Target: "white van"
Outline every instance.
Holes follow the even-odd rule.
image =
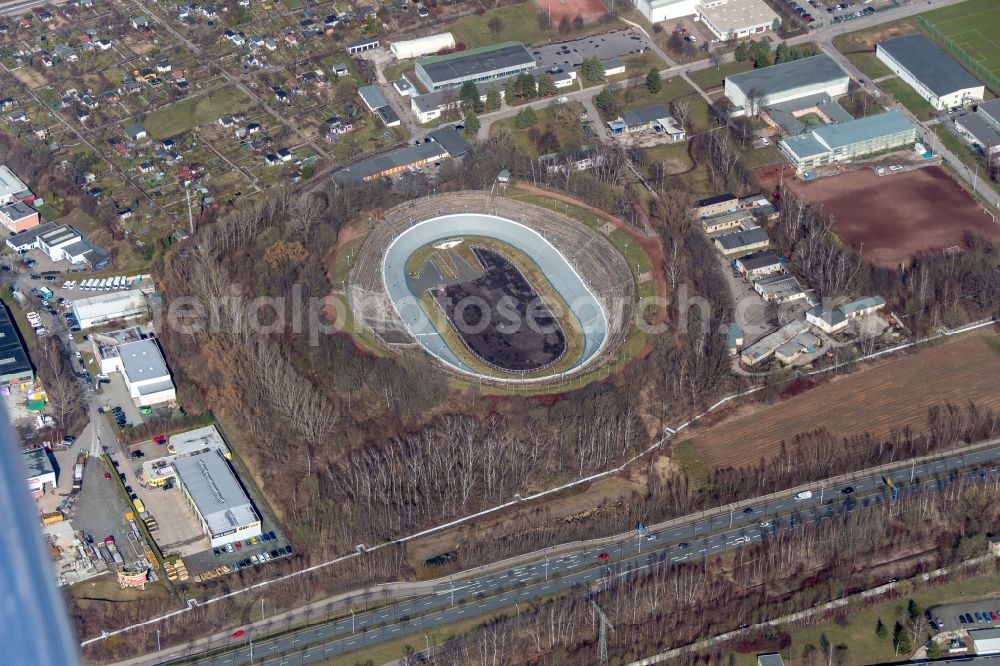
[[[112,288],[116,290],[120,289],[122,280],[121,276],[116,276],[113,280],[113,284]]]
[[[795,496],[795,501],[802,501],[810,499],[813,497],[812,491],[807,490],[799,492]]]
[[[101,280],[99,288],[101,289],[99,290],[105,291],[109,289],[110,287],[110,278],[106,278]]]
[[[92,291],[93,285],[95,281],[92,279],[89,279],[85,280],[82,287],[84,291]]]

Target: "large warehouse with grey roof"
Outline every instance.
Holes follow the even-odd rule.
[[[752,115],[763,108],[811,96],[825,94],[832,98],[848,94],[849,75],[828,55],[817,55],[725,77],[724,93],[733,104],[737,115],[748,112]]]
[[[183,493],[197,514],[213,548],[261,535],[261,522],[260,517],[230,466],[218,448],[202,453],[173,459],[173,465]]]
[[[985,85],[976,79],[944,50],[924,35],[918,33],[891,38],[876,45],[876,56],[936,109],[940,110],[984,99]]]
[[[418,61],[415,67],[415,74],[419,81],[431,92],[460,85],[467,81],[478,82],[509,78],[536,67],[534,57],[521,42],[506,42],[442,56],[430,57]]]

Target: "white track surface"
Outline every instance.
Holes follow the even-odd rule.
[[[584,332],[585,343],[581,357],[562,375],[578,372],[597,356],[607,340],[608,323],[606,314],[600,302],[562,254],[538,232],[520,223],[498,216],[475,213],[461,213],[441,216],[416,223],[395,238],[383,256],[382,277],[385,289],[397,313],[409,332],[427,352],[458,371],[475,376],[483,375],[463,363],[443,338],[420,306],[418,296],[411,291],[406,270],[407,259],[419,248],[434,242],[469,235],[489,237],[511,245],[532,258],[578,319]],[[513,381],[551,381],[553,374],[535,379],[517,379]]]

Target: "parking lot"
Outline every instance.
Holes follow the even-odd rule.
[[[132,483],[133,490],[142,502],[147,512],[156,519],[157,529],[153,535],[162,552],[166,554],[178,554],[185,558],[208,548],[209,542],[202,529],[199,519],[184,497],[179,487],[173,484],[169,487],[144,487],[138,480]],[[135,463],[134,468],[139,469],[140,465]],[[142,459],[135,461],[140,464]]]
[[[649,48],[649,44],[642,34],[631,30],[620,30],[590,37],[532,48],[536,63],[543,69],[559,68],[564,70],[579,69],[584,58],[596,56],[600,60],[621,58],[628,55],[640,53]]]
[[[942,605],[928,609],[929,620],[935,621],[935,627],[938,632],[951,631],[956,631],[994,627],[1000,627],[1000,599],[989,599],[981,601]],[[941,626],[937,626],[937,619],[941,619]]]
[[[127,562],[136,559],[128,546],[131,529],[124,515],[132,509],[104,461],[97,457],[90,457],[85,468],[83,484],[70,520],[74,531],[81,532],[91,536],[96,543],[102,541],[108,536],[113,536],[115,541]],[[72,485],[72,474],[67,467],[60,479],[60,493],[64,485],[63,478],[66,478],[67,488]],[[120,471],[125,472],[124,468],[120,467]]]
[[[111,419],[115,422],[115,414],[109,412],[115,407],[121,407],[126,423],[135,425],[143,423],[141,414],[133,402],[120,372],[109,373],[109,382],[101,383],[99,394],[101,404],[107,411]]]

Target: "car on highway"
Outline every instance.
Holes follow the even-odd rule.
[[[763,528],[769,527],[771,526],[771,522],[769,521],[761,521],[758,525]]]
[[[749,507],[745,507],[742,511],[743,514],[747,515],[752,514],[754,510],[753,508],[748,506]]]
[[[647,541],[656,541],[657,539],[657,535],[653,534],[649,534],[646,538]]]
[[[854,487],[850,486],[847,486],[841,489],[841,493],[846,494],[850,494],[854,492],[855,491]]]
[[[606,552],[602,552],[596,556],[596,559],[600,561],[605,561],[609,559],[610,555]]]

